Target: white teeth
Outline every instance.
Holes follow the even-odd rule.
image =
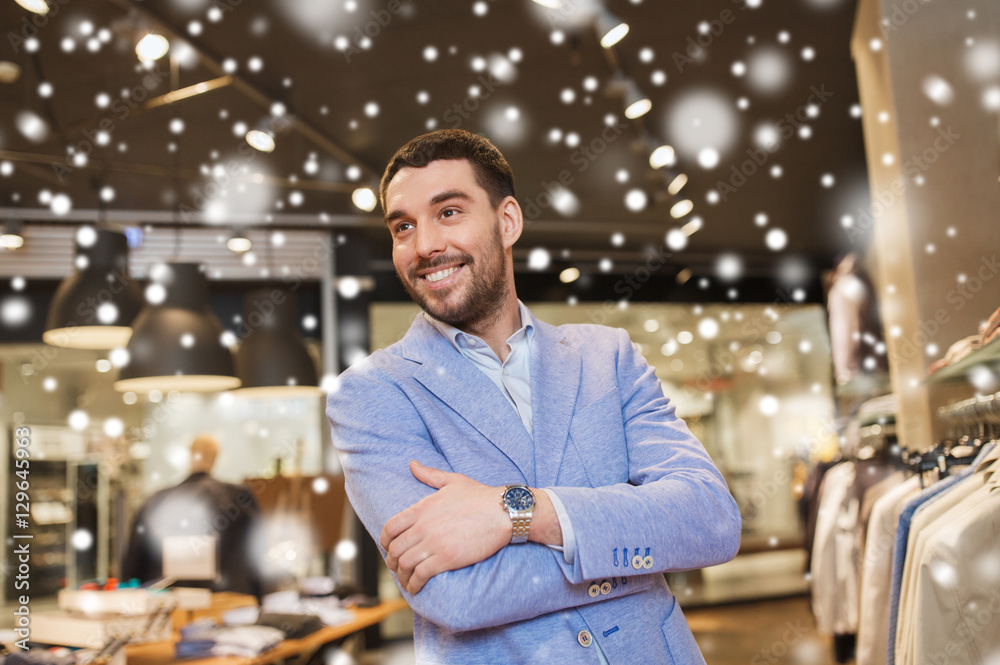
[[[443,279],[457,271],[459,267],[453,267],[443,270],[429,274],[425,276],[428,281],[433,282],[437,282]]]

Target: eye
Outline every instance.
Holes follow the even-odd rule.
[[[458,211],[452,208],[448,208],[442,211],[441,216],[447,218],[451,217],[458,213]]]
[[[409,222],[400,222],[393,227],[393,235],[397,235],[407,230],[414,225]]]

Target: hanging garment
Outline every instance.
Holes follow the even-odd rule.
[[[1000,467],[995,466],[1000,450],[993,446],[985,448],[960,480],[922,505],[915,514],[912,522],[900,598],[898,627],[895,637],[896,664],[914,663],[914,645],[918,628],[915,621],[917,598],[917,579],[921,563],[927,555],[928,544],[933,536],[957,517],[976,509],[982,498],[983,482],[987,475]]]
[[[886,493],[873,505],[862,566],[864,573],[861,588],[860,617],[857,651],[857,665],[880,665],[885,662],[890,598],[890,575],[899,514],[905,502],[920,490],[920,481],[919,477],[911,477]]]
[[[895,471],[867,489],[863,494],[859,516],[859,525],[858,532],[859,536],[858,549],[860,559],[859,564],[859,578],[864,578],[865,554],[867,542],[867,535],[875,502],[891,490],[907,480],[907,475],[902,471]]]
[[[834,634],[852,633],[856,627],[856,615],[852,626],[845,596],[849,568],[854,567],[851,558],[852,542],[848,543],[844,535],[844,527],[852,528],[851,501],[855,505],[853,522],[856,522],[857,502],[852,493],[852,488],[855,478],[855,466],[853,462],[842,462],[828,471],[822,484],[811,565],[811,575],[813,607],[817,628],[821,633]]]
[[[943,526],[929,538],[917,571],[914,599],[912,656],[909,663],[947,663],[951,665],[981,665],[994,662],[1000,655],[1000,575],[996,560],[1000,545],[1000,485],[994,477],[973,493],[967,512],[959,513],[953,509],[942,518]]]

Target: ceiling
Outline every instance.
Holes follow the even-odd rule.
[[[642,263],[644,251],[663,247],[666,232],[698,217],[702,223],[683,249],[671,248],[668,269],[716,278],[720,256],[737,256],[731,279],[807,267],[812,274],[831,265],[836,255],[854,248],[840,226],[840,217],[868,204],[868,189],[854,68],[848,49],[855,4],[852,0],[608,0],[603,4],[632,27],[612,52],[602,49],[591,21],[597,0],[563,0],[563,10],[548,10],[529,0],[438,2],[362,0],[145,0],[57,0],[45,18],[30,14],[11,0],[1,0],[0,60],[20,65],[19,80],[0,84],[0,215],[27,221],[26,246],[0,260],[0,274],[17,275],[46,259],[48,273],[69,272],[72,228],[101,216],[115,224],[145,224],[150,238],[155,224],[181,225],[186,252],[220,262],[216,276],[248,275],[219,249],[230,225],[291,230],[350,228],[369,248],[377,270],[390,271],[388,238],[378,212],[363,213],[350,202],[358,184],[374,184],[394,149],[428,128],[460,127],[489,136],[506,155],[515,173],[517,193],[529,220],[515,257],[522,271],[533,247],[578,260],[582,270],[614,272]],[[636,121],[624,119],[622,99],[608,93],[617,72],[629,75],[652,100],[652,111]],[[133,52],[137,32],[154,27],[170,36],[175,70],[167,57],[144,69]],[[273,153],[250,150],[242,134],[268,116],[278,131]],[[677,156],[670,175],[649,167],[649,151],[661,142],[673,145]],[[666,195],[666,183],[678,172],[690,177],[677,198]],[[690,197],[695,210],[682,220],[670,218],[672,204]],[[163,96],[204,82],[210,90],[175,101]],[[632,211],[626,200],[634,189],[646,194],[646,207]],[[283,262],[285,246],[275,246],[270,261]],[[546,194],[561,180],[563,188],[552,204]],[[189,227],[221,227],[188,235]]]

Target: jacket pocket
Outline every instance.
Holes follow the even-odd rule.
[[[673,608],[661,625],[661,631],[665,640],[667,649],[671,656],[672,664],[677,665],[706,665],[703,657],[687,622],[676,599],[673,599]]]

